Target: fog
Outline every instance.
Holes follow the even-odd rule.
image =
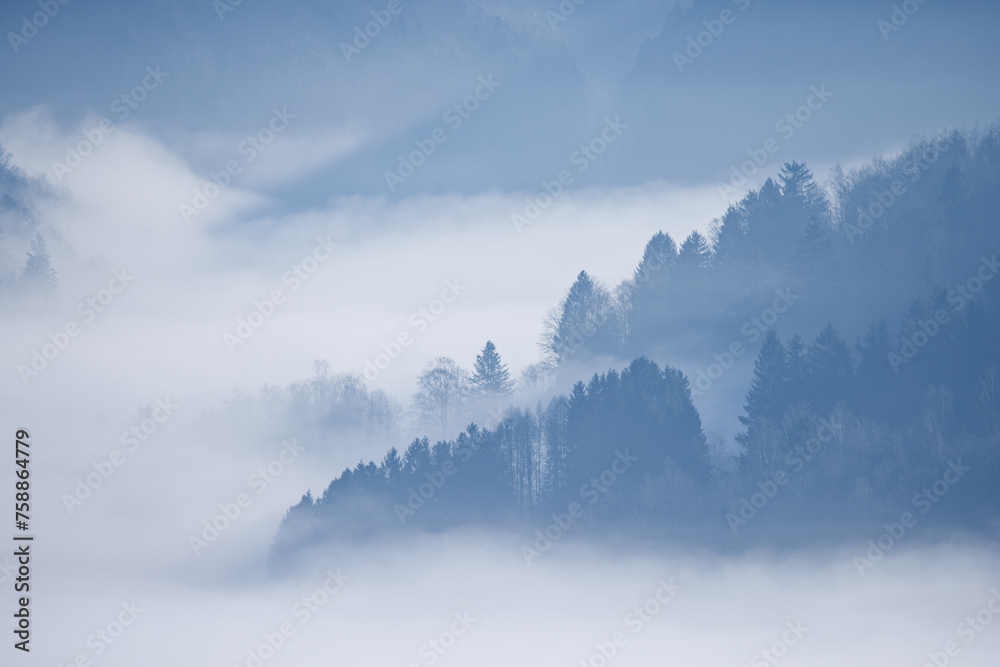
[[[954,640],[961,648],[961,664],[987,665],[999,646],[995,629],[989,624],[969,642],[954,629],[994,600],[999,562],[994,545],[971,539],[903,541],[860,575],[854,560],[869,550],[863,537],[833,548],[722,553],[677,547],[595,545],[579,534],[565,535],[528,564],[521,549],[537,541],[531,526],[517,534],[473,531],[389,539],[357,549],[347,545],[313,554],[310,566],[288,578],[272,579],[263,567],[268,545],[282,514],[306,488],[318,489],[360,454],[335,441],[324,452],[308,447],[260,494],[247,477],[279,455],[282,443],[233,438],[239,428],[208,424],[205,406],[181,400],[179,409],[70,514],[61,499],[119,444],[117,435],[139,417],[123,418],[111,406],[91,412],[72,405],[23,418],[30,423],[47,416],[46,425],[32,430],[38,518],[33,576],[37,578],[34,664],[68,665],[81,653],[96,664],[123,665],[248,664],[247,651],[255,651],[286,622],[293,631],[265,665],[322,665],[334,660],[360,665],[433,664],[421,647],[450,630],[455,614],[468,614],[476,621],[440,657],[441,664],[580,664],[621,631],[627,639],[614,656],[616,664],[643,665],[655,660],[686,660],[707,665],[762,664],[760,652],[784,640],[787,622],[804,629],[801,640],[788,647],[787,664],[912,665]],[[253,503],[196,556],[189,542],[240,493],[249,493]],[[142,613],[100,654],[99,628],[115,634],[122,603],[138,605]],[[329,571],[342,576],[342,587],[326,599],[321,593]],[[652,602],[663,581],[678,588],[662,608]],[[648,604],[647,621],[625,621],[634,607]],[[315,595],[314,612],[304,613],[301,598]]]
[[[997,607],[995,551],[976,544],[951,544],[894,551],[875,569],[859,575],[851,560],[863,546],[821,552],[755,553],[732,557],[684,552],[601,553],[572,543],[561,544],[529,566],[520,555],[517,538],[460,534],[409,542],[392,542],[365,551],[318,558],[316,568],[292,583],[221,575],[209,583],[162,572],[122,572],[105,563],[64,565],[40,587],[36,605],[54,607],[38,621],[39,663],[66,665],[80,653],[107,665],[171,665],[195,655],[197,664],[256,665],[249,651],[271,665],[319,665],[341,660],[359,664],[511,664],[529,659],[544,664],[600,663],[601,648],[616,664],[641,665],[657,660],[685,660],[707,665],[754,664],[822,664],[897,665],[923,664],[952,641],[960,648],[960,664],[988,665],[999,647],[990,606]],[[96,631],[114,624],[124,602],[141,608],[138,619],[95,659],[103,643]],[[254,532],[250,523],[219,540],[248,543],[237,531]],[[107,547],[120,538],[121,525],[104,533]],[[43,574],[61,560],[54,555],[39,560]],[[188,553],[187,571],[204,566]]]
[[[12,521],[0,556],[1,666],[564,665],[995,666],[1000,646],[1000,268],[1000,130],[995,70],[997,3],[858,2],[449,0],[354,3],[173,0],[148,6],[34,0],[4,4],[0,87],[0,426],[8,444],[30,433],[30,463],[13,447],[0,461],[0,499],[30,502],[30,530]],[[11,640],[22,607],[30,607],[30,653]],[[16,551],[30,533],[30,590]]]
[[[596,657],[620,631],[625,638],[612,660],[622,665],[684,660],[706,665],[770,664],[761,652],[782,653],[788,637],[786,664],[913,665],[957,640],[963,664],[988,664],[1000,641],[989,625],[968,644],[954,629],[994,597],[998,559],[994,545],[971,539],[903,543],[862,576],[852,559],[868,549],[863,537],[828,548],[723,553],[679,546],[618,548],[569,535],[528,565],[520,548],[536,539],[529,526],[521,534],[465,530],[314,553],[311,566],[289,578],[271,579],[264,566],[269,543],[285,510],[308,488],[318,493],[346,465],[383,455],[384,444],[346,435],[321,442],[299,439],[304,451],[258,494],[249,477],[280,455],[284,441],[228,417],[224,401],[235,391],[304,378],[313,359],[327,359],[335,369],[356,372],[407,324],[406,315],[436,297],[447,279],[469,287],[374,383],[405,400],[421,367],[434,355],[472,356],[487,336],[498,342],[515,370],[537,361],[541,320],[582,265],[611,284],[631,274],[644,239],[660,228],[680,238],[721,212],[716,192],[663,185],[572,192],[525,233],[517,234],[509,220],[518,196],[430,197],[397,204],[360,197],[331,200],[325,208],[282,218],[252,217],[236,232],[210,223],[183,224],[170,205],[193,177],[169,157],[154,164],[149,151],[169,152],[138,133],[121,133],[47,204],[43,214],[56,239],[54,258],[71,257],[79,269],[64,278],[57,312],[22,316],[5,321],[4,367],[13,370],[75,314],[75,303],[105,286],[115,268],[134,272],[136,280],[26,387],[14,371],[5,374],[3,400],[31,430],[36,476],[36,633],[32,664],[69,665],[80,655],[101,665],[173,665],[178,663],[248,665],[286,621],[293,630],[266,665],[433,664],[427,643],[450,631],[456,613],[476,620],[439,658],[442,664],[604,664]],[[230,353],[221,336],[265,294],[326,235],[340,246],[250,339]],[[65,501],[122,446],[121,433],[145,419],[158,398],[176,403],[175,412],[79,504]],[[242,492],[253,502],[197,555],[190,542]],[[328,570],[345,576],[343,586],[307,618],[297,601],[322,589]],[[94,639],[132,602],[143,611],[111,646]],[[677,585],[677,594],[640,625],[629,612],[655,597],[663,582]],[[130,204],[115,176],[124,172],[158,186]],[[712,409],[721,392],[698,402],[710,429]],[[0,139],[16,143],[10,127],[30,120],[11,120]],[[239,206],[225,196],[214,207]]]

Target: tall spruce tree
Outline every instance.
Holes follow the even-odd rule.
[[[695,271],[699,269],[708,268],[711,258],[711,249],[707,239],[697,231],[693,231],[682,244],[678,253],[677,262],[678,269],[688,272]]]
[[[782,198],[786,204],[798,204],[804,222],[814,217],[818,217],[827,212],[827,201],[822,189],[816,183],[812,173],[805,164],[793,161],[782,166],[779,176],[781,183]]]
[[[509,395],[513,389],[513,384],[507,366],[503,363],[494,343],[489,339],[481,352],[476,358],[470,383],[473,394],[480,397],[493,398]]]
[[[396,448],[392,447],[387,453],[383,459],[380,468],[386,479],[390,485],[394,485],[400,480],[402,473],[402,462]]]
[[[419,475],[429,471],[431,463],[431,455],[428,438],[425,437],[421,439],[417,438],[409,445],[402,458],[402,469],[404,473],[411,475]]]
[[[612,328],[609,323],[611,315],[611,298],[606,288],[591,278],[586,271],[581,271],[559,308],[551,313],[545,324],[546,328],[544,348],[558,362],[580,357],[586,357],[609,352],[613,343]]]
[[[672,269],[677,259],[678,251],[675,243],[669,235],[659,230],[650,240],[645,247],[643,256],[635,272],[635,281],[639,286],[647,285],[651,288],[656,289],[666,284]]]
[[[788,362],[786,349],[775,332],[771,329],[766,335],[755,363],[753,380],[746,399],[745,411],[747,415],[738,417],[746,429],[745,433],[736,436],[737,441],[744,445],[764,431],[766,424],[774,425],[780,423],[788,401]]]

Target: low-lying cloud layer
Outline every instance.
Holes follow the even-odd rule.
[[[178,394],[224,395],[232,390],[303,377],[314,359],[328,359],[336,371],[362,373],[368,362],[403,331],[412,334],[413,344],[379,376],[376,386],[407,396],[417,371],[432,357],[447,354],[469,362],[486,338],[494,338],[515,372],[537,360],[536,344],[546,312],[558,302],[581,268],[612,284],[632,273],[644,243],[659,228],[679,237],[706,225],[724,206],[712,189],[683,190],[664,184],[624,189],[567,191],[520,231],[511,220],[537,194],[418,198],[392,204],[377,198],[336,198],[321,209],[297,213],[269,215],[263,195],[234,181],[186,223],[179,211],[206,182],[155,141],[129,128],[120,128],[56,186],[59,196],[43,206],[42,217],[60,243],[51,245],[62,298],[59,313],[12,327],[4,361],[14,386],[22,384],[16,370],[70,320],[83,320],[77,307],[109,284],[123,270],[128,284],[92,319],[40,376],[28,378],[28,392],[58,392],[85,377],[100,378],[105,391],[117,396],[139,393],[151,379]],[[0,141],[9,146],[29,173],[46,172],[68,138],[35,113],[8,121],[0,133]],[[256,310],[265,320],[234,344],[223,336],[236,335],[241,319],[257,321]],[[444,291],[450,302],[442,313],[437,301]],[[273,290],[281,290],[280,303],[269,304]]]

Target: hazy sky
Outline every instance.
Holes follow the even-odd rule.
[[[605,118],[620,116],[629,130],[576,184],[635,185],[658,180],[690,185],[716,181],[772,135],[781,140],[782,149],[764,169],[772,174],[783,160],[798,159],[824,165],[870,157],[945,125],[965,127],[994,120],[1000,92],[990,82],[998,55],[993,29],[1000,7],[990,1],[927,2],[898,29],[887,33],[877,22],[892,20],[892,3],[865,1],[822,3],[739,1],[583,3],[564,18],[556,2],[500,1],[418,3],[400,0],[399,9],[363,50],[345,56],[343,48],[387,3],[247,2],[221,14],[211,1],[136,3],[68,2],[30,40],[3,48],[1,115],[35,110],[68,134],[87,128],[88,114],[106,116],[154,138],[199,178],[227,163],[244,137],[265,127],[275,106],[295,116],[282,139],[295,143],[295,150],[268,153],[253,178],[240,179],[276,197],[283,207],[298,209],[344,195],[389,196],[383,173],[439,126],[449,135],[433,157],[391,195],[399,198],[428,193],[474,193],[531,189],[566,165],[573,151],[593,138]],[[834,95],[788,140],[774,130],[776,122],[805,102],[812,86],[824,86]],[[122,121],[114,100],[141,84],[149,66],[167,75]],[[443,119],[449,108],[475,93],[480,75],[500,83],[465,120]],[[0,26],[16,33],[24,17],[39,9],[34,2],[7,2],[0,11]],[[674,58],[705,30],[703,53],[679,67]]]
[[[662,228],[679,240],[726,210],[718,185],[770,137],[781,146],[749,180],[757,183],[790,159],[807,160],[822,178],[836,162],[850,165],[945,125],[964,127],[993,120],[999,91],[990,84],[996,46],[990,32],[1000,8],[991,2],[926,3],[896,31],[878,25],[892,19],[892,4],[852,2],[824,4],[733,2],[581,4],[570,14],[553,2],[402,3],[387,15],[384,5],[245,2],[227,12],[209,2],[162,2],[152,6],[69,2],[34,32],[21,20],[39,9],[31,3],[5,3],[0,23],[16,34],[3,52],[0,140],[23,170],[46,177],[58,195],[46,205],[45,223],[61,238],[64,308],[100,287],[113,266],[133,267],[142,275],[110,312],[137,329],[122,340],[97,334],[84,344],[113,348],[119,358],[160,345],[197,357],[215,389],[301,377],[313,358],[329,358],[337,370],[356,371],[442,290],[446,279],[461,278],[470,287],[379,382],[408,394],[414,373],[432,356],[448,353],[466,362],[487,337],[494,337],[516,372],[535,359],[541,320],[582,268],[611,284],[630,274],[649,235]],[[278,315],[234,355],[222,345],[222,334],[314,249],[315,238],[333,233],[341,251],[279,309]],[[573,180],[534,224],[518,233],[511,221],[565,169]],[[435,148],[391,193],[385,177],[422,145]],[[814,88],[828,94],[805,123],[776,123],[809,101]],[[379,18],[388,24],[366,45],[354,31]],[[142,365],[184,375],[167,354],[148,359]],[[614,138],[599,155],[579,151],[604,133]],[[39,333],[23,327],[14,333],[29,350]],[[77,149],[89,152],[79,167],[59,169]],[[215,195],[212,177],[229,185]],[[94,273],[70,279],[82,265]],[[687,38],[707,45],[692,51]]]

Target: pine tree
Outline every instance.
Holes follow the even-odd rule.
[[[380,469],[390,485],[395,484],[401,478],[402,470],[402,463],[397,450],[394,446],[386,454],[380,466]]]
[[[748,196],[742,206],[745,210],[747,233],[762,262],[786,266],[795,256],[798,240],[803,234],[812,218],[824,220],[828,217],[828,207],[824,193],[815,182],[810,171],[804,164],[792,162],[784,164],[779,175],[780,185],[769,178],[756,198]]]
[[[615,332],[617,345],[613,352],[622,352],[634,337],[640,349],[650,341],[662,336],[666,324],[672,295],[679,291],[678,286],[674,284],[677,248],[670,235],[660,231],[648,242],[632,279],[617,295],[617,310],[614,322],[619,326]]]
[[[431,463],[435,468],[440,469],[444,463],[451,458],[451,446],[446,440],[438,440],[431,449]]]
[[[717,265],[723,267],[733,267],[752,256],[747,238],[747,232],[743,217],[739,209],[731,205],[727,210],[721,220],[717,219],[712,222],[712,235],[713,257]]]
[[[493,342],[488,340],[482,351],[476,358],[470,383],[473,393],[480,397],[493,398],[509,395],[513,389],[513,384],[507,366],[502,363],[500,356]]]
[[[635,272],[634,278],[637,285],[642,286],[647,284],[654,288],[666,284],[672,269],[677,259],[678,250],[675,243],[669,235],[659,230],[647,244],[644,250],[643,256]]]
[[[806,215],[806,219],[820,215],[826,211],[827,206],[826,197],[815,181],[812,173],[805,164],[792,161],[782,166],[779,176],[781,183],[782,198],[787,202],[798,204]]]
[[[753,380],[744,407],[747,416],[739,416],[740,421],[747,429],[746,433],[737,436],[737,441],[744,444],[760,430],[764,422],[779,424],[788,402],[788,374],[787,351],[774,331],[770,330],[766,335],[755,363]]]
[[[428,437],[420,439],[414,439],[405,452],[402,458],[402,469],[405,474],[412,475],[418,475],[423,473],[429,471],[431,463],[431,456]]]
[[[545,323],[546,331],[543,344],[546,351],[558,362],[582,356],[587,356],[587,352],[608,353],[613,342],[608,323],[611,312],[611,299],[606,289],[600,284],[590,278],[586,271],[581,271],[568,292],[560,307],[551,313]]]
[[[711,259],[711,249],[706,238],[697,231],[693,231],[682,244],[680,248],[677,260],[677,268],[687,271],[691,271],[708,267]]]
[[[51,266],[46,244],[42,236],[39,232],[31,241],[26,264],[21,277],[21,284],[26,293],[47,298],[54,296],[58,285],[58,281],[55,270]]]
[[[790,259],[791,251],[785,251],[785,246],[789,245],[793,248],[798,233],[788,236],[781,188],[773,178],[768,178],[757,191],[750,191],[738,205],[738,211],[744,236],[739,253],[751,275],[757,274],[767,263],[779,260],[782,264]]]
[[[738,417],[746,430],[736,436],[736,440],[743,448],[742,465],[751,468],[753,475],[771,475],[781,465],[786,445],[782,427],[783,418],[789,403],[788,361],[787,352],[776,333],[772,329],[766,336],[755,363],[753,379],[745,407],[746,415]]]

